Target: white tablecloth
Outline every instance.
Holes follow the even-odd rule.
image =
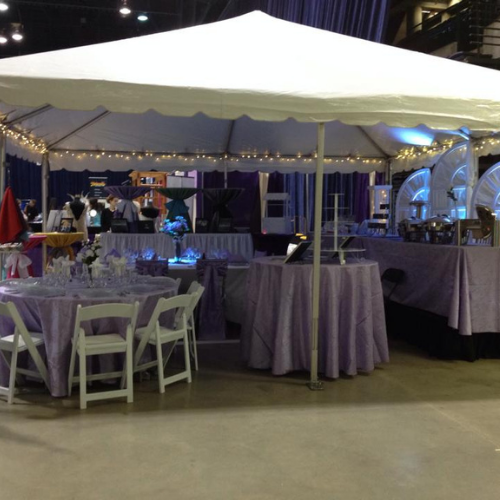
[[[248,304],[242,336],[243,357],[249,367],[264,369],[272,368],[273,374],[280,375],[296,370],[309,370],[311,353],[310,344],[312,298],[312,264],[283,264],[282,259],[270,258],[253,259],[250,267],[248,281]],[[378,266],[375,262],[365,261],[346,265],[331,264],[321,265],[321,277],[319,335],[320,370],[328,377],[337,378],[341,371],[354,376],[359,371],[372,371],[376,363],[389,361],[382,291]]]
[[[230,234],[190,234],[185,236],[182,242],[182,248],[185,249],[189,247],[196,248],[201,252],[209,253],[214,250],[226,250],[234,256],[239,255],[249,262],[253,257],[253,246],[251,234],[244,234],[232,233]],[[150,234],[125,234],[101,233],[101,244],[103,248],[104,255],[113,249],[121,253],[128,249],[139,250],[146,248],[151,248],[155,250],[157,254],[165,258],[174,257],[174,244],[171,237],[162,233]]]

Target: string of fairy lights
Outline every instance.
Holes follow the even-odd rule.
[[[65,150],[50,150],[51,155],[59,158],[70,157],[76,160],[91,160],[111,159],[122,161],[132,161],[153,160],[158,163],[166,162],[170,163],[175,162],[193,163],[197,161],[214,162],[224,161],[229,162],[245,162],[252,161],[270,164],[291,162],[295,163],[302,162],[307,163],[316,161],[317,153],[289,155],[273,154],[231,154],[175,153],[134,151],[130,152],[101,150],[97,151]],[[455,141],[451,140],[440,143],[435,143],[429,146],[413,146],[402,149],[393,158],[387,158],[396,160],[413,159],[428,155],[442,154],[464,140]],[[0,132],[20,146],[40,154],[49,152],[48,145],[42,139],[36,138],[27,133],[10,128],[4,124],[0,124]],[[343,157],[324,157],[325,164],[339,163],[358,163],[378,165],[385,163],[388,159],[382,158],[369,158],[357,156],[347,156]],[[500,135],[495,135],[473,140],[474,150],[478,152],[487,148],[500,145]]]

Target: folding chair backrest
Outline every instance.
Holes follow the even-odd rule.
[[[128,318],[133,319],[135,311],[135,304],[109,303],[104,304],[84,307],[80,305],[78,311],[79,322],[105,318]]]
[[[0,303],[0,316],[4,316],[10,318],[13,322],[15,327],[19,332],[26,342],[26,338],[30,337],[27,329],[14,303],[10,302],[6,303]]]
[[[175,318],[177,319],[178,312],[180,309],[180,316],[184,315],[184,310],[190,306],[192,299],[191,295],[183,294],[184,295],[179,295],[167,299],[163,298],[159,299],[146,328],[146,331],[150,333],[154,330],[161,314],[172,310],[176,310]]]
[[[186,319],[188,319],[193,313],[205,289],[203,286],[196,282],[197,287],[193,287],[194,291],[188,294],[192,298],[191,302],[189,306],[185,308],[183,312],[186,314]],[[176,323],[179,321],[182,314],[182,310],[178,310],[176,317]],[[191,290],[191,285],[190,288]]]
[[[201,285],[198,281],[192,281],[186,293],[189,294],[191,294],[195,292]]]
[[[133,333],[135,329],[137,318],[139,303],[136,302],[132,304],[112,303],[83,307],[79,304],[77,308],[77,313],[75,323],[74,336],[74,340],[77,340],[81,327],[81,323],[87,321],[105,318],[117,318],[130,319],[130,326]]]

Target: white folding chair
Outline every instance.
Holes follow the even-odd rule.
[[[37,378],[42,379],[48,388],[48,378],[47,369],[45,364],[37,349],[44,344],[42,333],[34,333],[28,331],[16,307],[11,301],[7,303],[0,303],[0,315],[13,319],[15,329],[13,334],[0,338],[0,352],[10,369],[9,382],[9,387],[0,387],[0,395],[6,395],[8,403],[12,405],[15,392],[15,382],[18,374],[27,375]],[[18,354],[28,350],[39,372],[17,367],[17,362]],[[10,353],[10,356],[5,353]]]
[[[139,343],[134,358],[134,372],[143,371],[156,366],[158,371],[159,385],[160,394],[165,392],[165,386],[184,379],[191,383],[191,373],[188,332],[187,331],[187,321],[185,311],[189,308],[193,298],[191,295],[181,295],[167,299],[161,298],[158,302],[147,326],[136,329],[135,336]],[[182,372],[166,377],[164,371],[167,363],[172,353],[175,346],[179,340],[183,340],[184,344],[184,354],[185,368]],[[159,321],[160,315],[171,310],[174,314],[175,321],[172,328],[161,327]],[[141,364],[140,362],[147,345],[152,345],[156,347],[156,360]],[[162,346],[168,343],[172,344],[166,356],[163,355]]]
[[[128,403],[133,403],[133,333],[136,325],[139,302],[132,304],[110,303],[85,307],[78,305],[74,331],[68,385],[68,393],[71,397],[73,383],[80,383],[80,409],[87,409],[87,401],[93,401],[112,398],[126,397]],[[125,359],[122,371],[87,375],[86,366],[87,356],[115,353],[125,353]],[[111,333],[86,336],[81,322],[96,320],[105,318],[119,318],[128,319],[125,339],[118,333]],[[95,380],[111,379],[112,378],[122,378],[121,388],[108,391],[87,394],[87,382]],[[79,357],[79,376],[74,376],[76,357],[77,353]]]
[[[187,294],[193,297],[191,304],[185,311],[186,315],[189,341],[189,347],[190,353],[194,360],[195,366],[195,370],[198,371],[198,365],[197,346],[195,326],[195,311],[198,304],[205,289],[199,282],[193,281],[190,285]],[[176,321],[180,318],[176,317]]]

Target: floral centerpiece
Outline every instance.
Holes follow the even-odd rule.
[[[180,244],[186,233],[190,231],[188,224],[185,218],[181,216],[177,216],[174,220],[165,219],[159,231],[167,234],[173,238],[175,246],[175,261],[180,263],[181,257],[181,246]]]
[[[101,246],[99,241],[95,241],[91,242],[90,241],[86,241],[79,252],[76,257],[76,261],[85,264],[89,266],[95,261],[99,258]]]

